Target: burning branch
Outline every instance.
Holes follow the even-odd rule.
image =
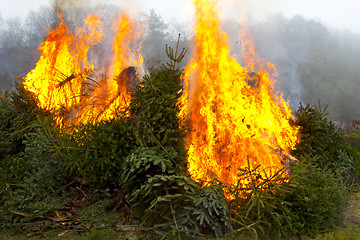
[[[65,84],[69,82],[73,79],[75,79],[75,75],[73,74],[72,74],[68,77],[66,77],[66,79],[58,84],[57,87],[61,87],[65,85]]]

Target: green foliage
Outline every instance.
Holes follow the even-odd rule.
[[[360,135],[357,133],[350,133],[352,134],[345,135],[345,139],[347,143],[349,143],[351,147],[356,148],[359,152],[360,150]]]
[[[51,154],[45,153],[53,147],[49,137],[44,133],[52,128],[49,113],[38,109],[31,93],[25,91],[21,85],[17,85],[18,93],[6,94],[4,98],[0,98],[0,174],[0,194],[4,191],[12,192],[18,186],[25,186],[26,184],[35,185],[30,179],[35,168],[38,174],[36,182],[39,183],[47,181],[46,177],[59,166],[51,166],[61,160],[49,158]],[[41,161],[45,161],[44,165],[40,165],[35,161]],[[48,175],[45,174],[46,171],[50,171]],[[42,156],[44,153],[49,155]],[[40,116],[43,119],[40,121]],[[53,169],[46,169],[49,167]],[[40,185],[38,189],[42,188]]]
[[[234,213],[234,229],[242,235],[251,235],[256,238],[280,239],[288,235],[292,230],[293,218],[297,218],[291,211],[290,206],[293,204],[285,198],[291,193],[288,183],[288,178],[285,169],[274,170],[272,174],[267,173],[259,166],[251,167],[248,160],[248,166],[239,169],[239,178],[237,186],[228,187],[228,191],[234,198],[230,203]]]
[[[130,109],[131,122],[134,130],[137,144],[141,146],[132,152],[126,159],[120,180],[120,184],[129,192],[128,199],[133,206],[136,214],[147,224],[156,224],[164,238],[195,238],[212,233],[219,237],[232,228],[229,219],[230,213],[221,189],[215,187],[203,188],[197,183],[185,175],[186,152],[184,144],[185,130],[180,128],[180,121],[178,117],[178,100],[182,88],[180,76],[181,72],[176,66],[183,58],[186,52],[183,48],[178,57],[178,45],[175,52],[170,48],[166,48],[170,63],[166,66],[155,68],[138,83],[133,94]]]
[[[219,187],[213,186],[209,187],[199,188],[197,192],[191,193],[186,192],[181,194],[169,194],[164,196],[160,196],[153,200],[147,211],[158,218],[156,227],[159,227],[159,232],[163,234],[163,238],[172,239],[202,239],[205,233],[206,235],[213,234],[218,238],[226,234],[227,232],[232,231],[232,227],[230,219],[230,212],[222,191]]]
[[[296,149],[293,153],[298,159],[302,155],[311,157],[320,168],[323,169],[327,168],[335,173],[340,170],[346,180],[356,177],[356,173],[354,169],[354,164],[353,157],[349,151],[349,147],[340,133],[333,123],[329,121],[325,118],[326,115],[324,111],[313,106],[308,105],[304,107],[301,105],[295,115],[297,119],[294,123],[300,127],[300,142],[297,144]]]
[[[39,127],[33,132],[26,135],[24,141],[25,149],[22,155],[22,161],[26,163],[26,170],[23,182],[26,186],[28,191],[34,194],[39,195],[50,194],[59,190],[59,189],[65,182],[67,175],[62,157],[56,149],[51,139],[47,134],[44,129]]]
[[[50,196],[55,196],[64,190],[62,187],[66,181],[67,175],[61,156],[55,151],[53,142],[45,132],[45,127],[40,125],[32,132],[25,134],[23,142],[24,146],[24,151],[19,153],[12,157],[8,157],[1,160],[0,165],[1,178],[0,205],[0,225],[4,227],[15,221],[20,220],[16,216],[9,214],[8,210],[20,211],[37,215],[46,214],[53,209],[50,203],[46,204],[44,199]]]
[[[349,225],[344,228],[345,227],[339,227],[331,231],[327,232],[322,232],[318,233],[315,237],[309,237],[303,239],[305,240],[330,240],[328,239],[337,240],[345,240],[356,239],[360,239],[360,229],[358,224],[352,224],[354,225]]]
[[[51,117],[48,112],[38,109],[32,95],[18,85],[18,94],[8,95],[0,99],[0,225],[7,228],[10,222],[17,223],[21,219],[8,213],[9,209],[37,215],[51,215],[58,206],[56,201],[50,200],[56,197],[67,179],[68,172],[74,173],[85,179],[88,183],[102,187],[112,188],[123,187],[127,193],[127,199],[132,206],[135,214],[140,217],[145,225],[154,225],[156,230],[165,238],[185,239],[189,238],[200,239],[206,234],[213,234],[218,238],[236,229],[238,233],[263,238],[280,239],[295,235],[312,234],[342,224],[347,193],[342,183],[345,178],[352,179],[360,172],[360,153],[354,148],[350,148],[336,129],[334,124],[328,121],[322,111],[310,106],[300,106],[295,124],[300,126],[300,142],[293,154],[301,161],[292,166],[290,177],[285,173],[285,169],[275,170],[269,176],[258,166],[251,168],[250,164],[239,170],[240,179],[237,186],[213,186],[203,187],[186,175],[186,151],[184,145],[185,130],[180,128],[177,102],[181,88],[180,71],[176,66],[185,54],[184,49],[179,56],[170,47],[166,52],[171,60],[168,67],[164,66],[154,69],[136,85],[129,111],[130,117],[119,117],[98,123],[73,126],[61,132],[52,126]],[[230,203],[227,202],[221,187],[235,197]],[[347,141],[357,142],[356,135]],[[47,205],[40,207],[41,201],[45,201]],[[111,226],[117,221],[115,214]]]
[[[103,223],[107,228],[113,228],[120,222],[122,217],[121,213],[113,211],[109,212],[103,210],[110,204],[111,200],[109,199],[102,199],[90,205],[78,210],[78,216],[82,223],[88,225],[93,223],[95,228],[100,228]]]
[[[24,221],[30,221],[35,218],[39,216],[43,216],[56,217],[55,211],[64,207],[65,198],[69,196],[65,194],[61,196],[53,194],[43,194],[42,196],[38,196],[30,192],[25,188],[20,188],[13,192],[11,196],[7,195],[0,200],[4,201],[0,204],[0,229],[10,229],[12,228],[21,231],[19,224],[20,224]],[[10,213],[9,211],[15,211],[30,215],[26,218],[20,217],[16,215]],[[45,193],[46,189],[43,190]]]
[[[167,151],[175,151],[177,154],[174,159],[177,164],[185,165],[185,154],[184,139],[185,135],[184,131],[180,129],[180,122],[177,117],[178,111],[177,101],[181,88],[180,71],[162,67],[152,71],[149,75],[145,75],[141,82],[136,86],[130,107],[130,113],[137,142],[141,146],[162,148]]]
[[[16,117],[16,113],[12,104],[10,98],[8,94],[7,93],[4,97],[0,97],[0,158],[2,159],[6,157],[8,155],[12,153],[12,151],[16,151],[16,142],[11,141],[8,136],[10,136],[9,131],[12,126],[12,120]]]
[[[133,206],[136,215],[140,217],[147,224],[156,224],[158,231],[166,237],[170,237],[172,233],[177,233],[172,237],[199,237],[203,234],[208,234],[212,233],[217,236],[221,236],[232,228],[229,219],[230,213],[221,189],[215,187],[201,188],[201,185],[190,178],[180,174],[176,167],[172,157],[169,153],[156,148],[140,147],[127,157],[120,180],[120,184],[129,192],[128,199]]]
[[[10,93],[5,93],[4,97],[0,97],[0,158],[4,158],[7,156],[13,156],[23,151],[24,147],[23,141],[26,134],[33,131],[38,125],[38,116],[47,117],[50,113],[38,109],[36,103],[32,94],[24,89],[21,84],[16,85],[18,93],[14,92]]]
[[[146,224],[156,224],[164,238],[192,238],[199,237],[204,233],[208,234],[212,233],[219,237],[232,228],[229,219],[230,213],[222,192],[218,187],[203,188],[197,183],[185,175],[186,150],[184,144],[185,130],[180,128],[180,121],[177,116],[179,111],[177,103],[182,88],[180,76],[181,72],[176,66],[184,56],[187,51],[183,50],[177,57],[177,48],[175,53],[171,48],[167,48],[167,53],[170,60],[168,67],[164,66],[154,69],[139,82],[134,91],[130,108],[131,121],[139,148],[135,149],[127,158],[121,174],[120,183],[129,193],[128,199],[133,206],[136,214],[141,217]]]
[[[353,157],[354,165],[356,173],[359,179],[360,177],[360,135],[356,133],[351,133],[353,134],[345,135],[345,141],[351,146],[348,149],[349,154]]]
[[[18,155],[24,150],[24,146],[23,142],[25,134],[28,132],[29,127],[25,125],[18,128],[21,124],[23,117],[26,113],[17,108],[13,101],[8,93],[6,93],[5,96],[0,98],[0,194],[4,191],[11,191],[12,187],[18,184],[20,184],[22,179],[25,175],[25,167],[22,160],[14,157]]]
[[[113,186],[118,184],[119,175],[121,174],[125,160],[132,149],[136,147],[135,140],[132,129],[126,118],[115,118],[110,120],[101,122],[94,124],[90,124],[74,126],[70,131],[66,129],[69,133],[65,132],[61,135],[61,143],[60,147],[63,154],[66,158],[66,163],[70,171],[85,179],[90,183],[94,183],[102,185],[109,184]]]
[[[165,212],[163,207],[160,207],[159,203],[166,199],[170,197],[173,200],[177,201],[183,197],[182,195],[193,195],[200,192],[201,186],[190,178],[185,176],[177,175],[154,175],[156,176],[149,177],[145,183],[138,189],[131,194],[131,201],[135,203],[135,205],[140,204],[139,201],[143,196],[146,203],[143,205],[147,208],[144,213],[144,218],[148,222],[159,222],[159,217],[161,218],[168,214]]]
[[[160,234],[167,238],[175,238],[179,239],[186,238],[200,239],[205,234],[213,234],[219,237],[232,230],[230,219],[230,212],[221,188],[213,186],[201,188],[201,185],[190,178],[185,176],[173,175],[156,175],[149,178],[144,184],[130,195],[130,201],[134,203],[134,207],[138,209],[140,204],[143,208],[143,219],[146,224],[154,224]]]
[[[132,192],[142,187],[140,186],[144,183],[152,176],[161,174],[166,175],[174,175],[174,165],[170,158],[171,156],[167,155],[164,151],[155,150],[151,148],[145,147],[139,147],[127,157],[123,166],[119,183],[120,185],[125,186],[127,191]],[[144,204],[146,205],[146,200],[144,200]]]
[[[343,223],[343,217],[344,209],[347,198],[347,192],[346,188],[359,176],[356,170],[356,163],[359,158],[356,153],[352,151],[335,125],[326,119],[325,111],[309,105],[305,107],[301,105],[296,113],[297,120],[294,123],[300,127],[300,142],[297,144],[296,149],[293,153],[301,162],[292,167],[293,174],[291,182],[292,186],[292,193],[288,199],[292,204],[291,211],[298,217],[298,221],[294,226],[297,234],[313,234],[319,231],[332,228]]]
[[[293,229],[294,233],[301,234],[313,234],[317,232],[338,226],[343,224],[344,216],[344,209],[346,204],[347,194],[346,189],[339,187],[340,175],[334,175],[333,171],[329,169],[322,169],[315,165],[316,160],[309,157],[302,156],[300,159],[300,163],[293,166],[293,175],[290,184],[292,191],[286,200],[291,202],[291,212],[297,217],[297,221]]]
[[[342,224],[344,219],[344,211],[347,193],[343,188],[339,187],[338,183],[340,177],[336,175],[329,169],[322,169],[313,164],[317,161],[309,157],[302,156],[299,163],[292,166],[291,176],[288,176],[283,169],[274,172],[270,175],[266,175],[260,167],[256,166],[252,168],[249,166],[239,170],[240,181],[237,187],[229,188],[229,192],[236,198],[230,202],[234,213],[234,226],[241,235],[250,235],[256,238],[267,239],[281,239],[296,235],[313,234]]]
[[[0,156],[0,225],[3,227],[7,226],[13,221],[17,220],[15,216],[10,216],[8,210],[24,210],[30,213],[35,213],[45,211],[46,206],[40,207],[39,201],[50,195],[54,195],[60,192],[61,188],[66,180],[67,173],[64,167],[63,159],[55,147],[56,143],[52,137],[54,133],[50,113],[37,108],[33,95],[25,90],[21,85],[17,85],[18,93],[13,92],[12,94],[0,99],[0,139],[1,143]]]

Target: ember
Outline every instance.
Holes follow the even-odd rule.
[[[255,52],[255,47],[248,33],[244,30],[240,36],[244,62],[247,67],[240,66],[230,52],[227,35],[221,29],[216,6],[209,0],[195,0],[196,18],[195,34],[196,40],[195,55],[186,68],[183,77],[186,88],[180,100],[180,117],[188,117],[191,130],[188,134],[188,170],[193,179],[207,182],[220,181],[228,185],[236,185],[238,181],[238,169],[246,165],[248,158],[252,167],[260,165],[265,169],[264,173],[270,174],[273,168],[282,168],[282,161],[297,142],[297,128],[290,125],[291,112],[288,105],[281,96],[275,94],[273,88],[274,77],[278,76],[274,65],[259,58]],[[131,99],[131,85],[137,78],[134,66],[142,63],[141,55],[129,54],[128,47],[135,39],[135,22],[126,14],[122,14],[115,22],[117,30],[113,44],[113,63],[107,71],[108,75],[99,81],[93,80],[95,69],[92,61],[87,59],[87,54],[94,45],[99,44],[104,33],[101,19],[95,16],[89,16],[85,21],[85,27],[76,30],[75,34],[69,33],[63,20],[49,35],[41,45],[42,56],[36,66],[24,79],[24,87],[37,95],[39,107],[51,110],[55,113],[57,123],[61,126],[80,123],[95,122],[109,119],[129,106]]]

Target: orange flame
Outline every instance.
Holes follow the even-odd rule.
[[[136,23],[125,13],[119,16],[114,23],[115,26],[118,26],[113,43],[113,49],[114,53],[112,66],[108,70],[109,77],[100,82],[101,86],[95,89],[92,95],[86,102],[79,112],[77,117],[79,122],[96,122],[112,118],[120,111],[125,109],[129,106],[131,97],[130,93],[127,91],[127,87],[129,79],[125,77],[121,76],[122,71],[128,67],[130,63],[137,65],[142,64],[141,55],[138,55],[139,61],[134,60],[129,58],[136,58],[136,56],[132,56],[129,51],[128,48],[131,43],[136,40],[135,25]]]
[[[76,29],[74,34],[69,32],[61,16],[61,22],[57,28],[49,32],[48,36],[41,44],[40,49],[42,54],[35,68],[29,72],[23,80],[24,88],[34,93],[37,97],[39,107],[53,111],[55,114],[55,119],[58,125],[62,126],[71,122],[76,123],[83,122],[81,123],[94,122],[104,120],[114,117],[117,110],[127,107],[130,101],[130,95],[127,91],[124,80],[123,82],[117,80],[119,74],[129,66],[129,59],[127,50],[130,42],[134,37],[134,22],[126,14],[122,14],[116,23],[120,26],[114,40],[114,59],[113,69],[109,69],[108,76],[97,82],[92,77],[94,70],[94,66],[92,62],[88,60],[88,52],[95,45],[100,43],[103,35],[103,25],[99,17],[92,15],[85,19],[84,27]]]
[[[250,69],[240,66],[230,52],[227,35],[221,30],[219,17],[214,4],[209,0],[194,0],[196,14],[195,27],[196,45],[194,57],[186,68],[183,75],[185,90],[180,101],[180,118],[188,117],[191,130],[188,134],[188,171],[193,179],[208,182],[218,180],[229,185],[236,185],[238,181],[238,169],[247,165],[247,156],[249,158],[251,166],[260,165],[270,174],[270,167],[281,167],[282,154],[287,154],[296,145],[298,128],[290,125],[291,112],[288,105],[282,97],[274,94],[271,75],[265,70],[265,66],[259,62],[252,42],[248,37],[242,46],[249,49],[244,58]],[[276,70],[273,64],[268,62],[267,66],[270,71]],[[259,72],[254,72],[257,65]]]

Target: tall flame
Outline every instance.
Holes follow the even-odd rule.
[[[116,32],[113,43],[113,62],[108,70],[108,77],[104,79],[100,82],[100,86],[96,88],[90,97],[86,99],[82,107],[77,114],[77,122],[96,122],[114,117],[116,113],[127,108],[130,103],[131,95],[127,89],[130,79],[125,78],[128,76],[121,76],[121,74],[130,64],[137,65],[142,64],[141,55],[139,56],[140,60],[137,61],[131,58],[137,58],[130,53],[128,48],[131,42],[136,40],[134,36],[138,36],[135,32],[135,21],[130,18],[126,13],[125,13],[118,16],[114,23],[114,26],[118,26]]]
[[[86,68],[93,69],[92,64],[88,62],[86,54],[92,43],[99,39],[86,39],[85,29],[78,37],[74,37],[72,33],[68,33],[67,27],[61,18],[61,24],[54,30],[50,32],[45,41],[41,43],[40,49],[42,54],[35,68],[28,73],[23,83],[25,88],[37,95],[39,107],[47,109],[54,109],[59,110],[62,106],[68,108],[80,102],[79,96],[82,89],[82,81],[80,76],[86,73]],[[95,33],[96,37],[102,33]],[[73,44],[78,41],[81,44]]]
[[[260,165],[269,172],[271,167],[281,167],[282,154],[288,153],[296,145],[298,128],[290,125],[291,112],[287,103],[282,97],[275,94],[273,88],[273,81],[269,73],[275,70],[274,65],[270,63],[254,62],[258,58],[254,51],[254,46],[250,38],[243,41],[243,50],[248,49],[244,58],[250,68],[240,66],[230,52],[227,35],[220,29],[220,22],[215,4],[209,0],[195,0],[195,32],[196,40],[195,55],[185,70],[183,77],[186,88],[180,101],[182,108],[180,112],[181,117],[188,116],[190,128],[188,135],[188,170],[193,179],[208,182],[217,179],[229,185],[236,185],[238,180],[238,169],[247,165],[247,158],[249,158],[251,166]],[[242,37],[246,37],[246,32],[243,32]],[[257,66],[259,72],[254,72]]]
[[[39,48],[42,54],[34,69],[29,72],[23,80],[24,88],[34,93],[37,97],[39,107],[50,110],[54,112],[57,123],[61,126],[68,123],[83,123],[100,121],[113,117],[119,108],[125,108],[130,103],[130,96],[125,85],[126,82],[118,80],[120,73],[129,66],[128,47],[130,41],[134,39],[134,21],[125,13],[118,18],[116,23],[119,27],[115,36],[113,47],[114,51],[114,62],[112,69],[108,70],[107,76],[99,81],[92,80],[92,75],[95,69],[92,61],[88,61],[88,52],[95,45],[100,43],[103,35],[103,25],[99,16],[91,15],[85,19],[83,28],[77,28],[74,34],[68,31],[67,27],[61,17],[61,22],[58,27],[50,32]]]

